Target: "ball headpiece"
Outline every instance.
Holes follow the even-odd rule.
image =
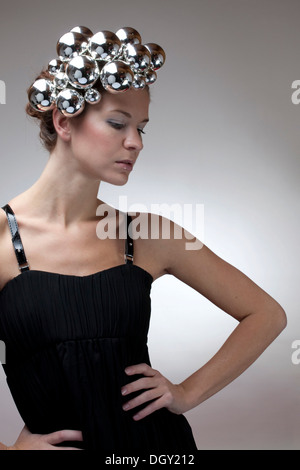
[[[121,28],[115,33],[108,31],[101,31],[94,34],[87,28],[82,26],[77,26],[65,34],[58,40],[56,49],[58,58],[51,60],[48,65],[48,71],[52,79],[38,79],[31,86],[28,92],[29,104],[38,111],[43,112],[51,110],[56,106],[63,114],[69,117],[76,116],[82,112],[86,103],[95,104],[101,100],[101,94],[95,86],[99,80],[103,88],[108,92],[115,93],[125,92],[131,88],[138,90],[154,83],[157,77],[157,70],[161,68],[165,61],[165,52],[159,45],[152,43],[141,45],[141,36],[135,29],[128,27]]]

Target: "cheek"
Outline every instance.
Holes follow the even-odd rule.
[[[116,146],[116,139],[112,132],[104,126],[97,126],[92,124],[88,126],[83,127],[77,135],[74,142],[77,153],[80,149],[80,151],[86,154],[87,151],[92,152],[97,154],[102,153],[109,152],[113,151]]]

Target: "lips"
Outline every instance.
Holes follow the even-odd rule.
[[[121,160],[123,161],[118,161],[115,163],[125,163],[133,165],[133,161],[129,160]]]
[[[133,169],[133,164],[134,162],[130,160],[121,160],[123,161],[118,161],[116,162],[121,168],[125,170],[130,171]]]

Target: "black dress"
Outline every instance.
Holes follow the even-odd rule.
[[[0,339],[6,344],[6,362],[3,366],[12,396],[22,418],[32,433],[48,433],[62,429],[82,430],[83,444],[76,444],[87,450],[112,451],[167,452],[193,452],[197,450],[189,423],[183,415],[177,415],[163,408],[137,422],[132,418],[139,408],[126,412],[121,406],[133,396],[123,397],[120,388],[127,383],[139,379],[141,375],[129,376],[123,371],[127,366],[145,362],[150,365],[147,344],[147,337],[150,319],[151,303],[150,294],[153,277],[146,271],[133,263],[133,242],[128,231],[125,243],[125,263],[87,276],[68,275],[29,269],[14,213],[8,204],[2,207],[6,213],[12,234],[12,240],[21,273],[6,283],[0,294]],[[130,219],[127,213],[128,227]]]

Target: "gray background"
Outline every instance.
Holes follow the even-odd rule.
[[[300,337],[299,300],[299,181],[300,107],[292,103],[292,81],[300,79],[299,26],[300,4],[299,0],[187,0],[183,1],[137,0],[102,2],[93,0],[49,1],[18,1],[2,3],[0,15],[0,78],[6,82],[6,104],[0,105],[1,135],[0,201],[2,205],[27,188],[38,178],[47,160],[47,154],[39,144],[37,127],[27,119],[23,111],[26,101],[25,91],[43,65],[56,56],[56,39],[76,25],[86,25],[95,32],[104,29],[115,31],[123,26],[133,26],[141,33],[143,42],[158,42],[166,50],[167,60],[152,91],[151,118],[144,141],[145,147],[127,185],[120,187],[101,184],[99,197],[118,207],[120,196],[126,196],[128,204],[141,203],[151,209],[152,203],[204,204],[204,233],[193,230],[212,250],[245,273],[277,300],[288,313],[288,327],[258,360],[243,375],[212,398],[186,414],[193,429],[199,449],[299,449],[299,382],[300,366],[292,363],[292,342]],[[236,322],[193,290],[171,276],[164,276],[152,285],[152,317],[149,335],[150,356],[153,365],[173,381],[181,381],[207,361],[218,349],[235,326]],[[0,381],[0,440],[10,444],[15,439],[22,425],[1,370]],[[195,221],[191,219],[185,222],[189,230]]]

